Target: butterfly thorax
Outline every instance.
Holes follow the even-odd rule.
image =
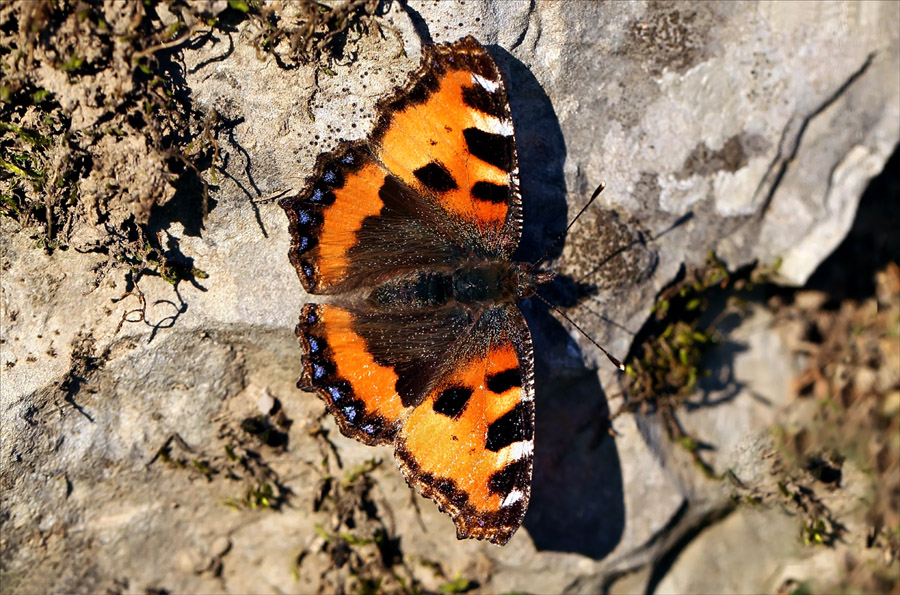
[[[418,310],[437,308],[450,305],[495,305],[510,304],[534,294],[537,286],[549,280],[551,274],[535,272],[532,264],[504,261],[484,261],[473,263],[468,263],[453,270],[424,270],[408,272],[394,277],[378,285],[368,296],[369,304],[379,309]]]

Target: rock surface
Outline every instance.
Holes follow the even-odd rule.
[[[363,138],[373,121],[372,105],[416,67],[422,35],[437,43],[472,34],[490,47],[507,78],[516,129],[526,213],[522,258],[535,258],[547,248],[599,182],[607,184],[598,208],[584,217],[551,256],[561,273],[600,289],[568,314],[614,354],[625,355],[661,289],[686,265],[701,263],[712,249],[732,268],[781,260],[782,281],[800,286],[847,232],[866,182],[881,170],[900,137],[900,9],[897,4],[860,2],[743,4],[410,2],[391,3],[380,34],[348,34],[344,55],[325,70],[314,66],[285,69],[247,44],[249,21],[181,49],[177,60],[192,107],[232,123],[222,138],[213,206],[200,230],[159,218],[155,229],[209,277],[174,287],[160,278],[144,277],[138,296],[113,276],[95,285],[105,258],[72,250],[45,255],[4,219],[0,242],[2,253],[2,538],[3,583],[23,592],[167,591],[296,592],[315,591],[332,561],[310,554],[328,514],[313,512],[322,480],[321,402],[293,387],[301,366],[293,328],[305,297],[285,254],[289,243],[285,216],[268,196],[299,191],[319,152],[331,149],[339,138]],[[603,421],[617,394],[614,371],[601,354],[535,304],[524,305],[537,350],[537,441],[533,500],[523,528],[505,548],[454,540],[452,521],[424,500],[416,508],[387,448],[372,449],[341,437],[331,419],[323,419],[346,472],[376,456],[386,463],[373,471],[375,500],[396,534],[409,572],[428,590],[462,575],[489,592],[595,592],[626,571],[659,559],[679,523],[727,504],[727,490],[704,490],[663,454],[670,449],[650,421],[640,428],[631,415],[615,420],[616,439],[603,438]],[[716,470],[755,463],[756,445],[775,415],[744,391],[690,418],[697,431],[718,445]],[[226,448],[242,420],[270,412],[273,395],[290,420],[286,448],[261,447],[262,466],[229,481]],[[738,380],[765,375],[760,392],[777,406],[790,371],[771,368],[778,337],[758,332],[748,324],[736,338],[748,350],[728,360]],[[293,494],[280,512],[222,505],[223,500],[239,500],[255,474],[268,473]],[[661,590],[766,588],[762,582],[697,583],[675,574],[658,585]],[[638,232],[651,239],[609,259]],[[755,520],[743,514],[728,521],[750,530]],[[167,443],[169,464],[153,457]],[[143,320],[127,315],[145,301]],[[662,234],[687,213],[689,220]]]

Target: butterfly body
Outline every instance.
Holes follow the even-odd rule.
[[[482,308],[514,303],[535,293],[536,286],[544,282],[545,277],[534,273],[530,263],[514,263],[506,261],[486,261],[462,266],[454,270],[440,271],[433,270],[415,271],[392,278],[378,285],[368,296],[366,301],[371,307],[389,310],[414,310],[437,309],[460,306],[469,308],[475,316]]]
[[[378,124],[366,140],[341,143],[334,151],[320,156],[303,192],[280,202],[288,217],[292,240],[289,256],[306,291],[323,299],[304,305],[297,329],[303,351],[300,387],[318,393],[344,434],[368,444],[393,444],[397,461],[409,484],[453,516],[459,538],[478,538],[504,545],[522,523],[530,495],[534,421],[533,355],[529,330],[516,304],[552,276],[511,258],[521,235],[522,209],[512,123],[502,78],[490,54],[470,36],[454,43],[426,47],[421,68],[378,105]]]

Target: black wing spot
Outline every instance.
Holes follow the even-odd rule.
[[[434,71],[423,73],[410,90],[405,98],[401,98],[394,103],[393,107],[398,111],[402,111],[406,109],[409,104],[413,105],[423,103],[429,98],[432,93],[436,91],[439,87],[440,82],[436,72]]]
[[[461,415],[473,393],[472,389],[468,387],[457,386],[453,386],[442,391],[433,404],[433,410],[437,413],[444,415],[451,418],[457,418]]]
[[[517,488],[521,489],[526,488],[529,477],[529,467],[531,463],[530,458],[524,458],[520,460],[512,463],[491,475],[488,483],[490,492],[496,494],[507,494]]]
[[[477,84],[471,87],[464,87],[462,93],[463,102],[477,111],[504,121],[507,117],[505,111],[504,104],[499,96],[495,95],[480,85]]]
[[[486,132],[479,129],[470,127],[464,130],[463,134],[469,150],[472,155],[506,172],[511,171],[513,166],[513,149],[512,138],[498,134]]]
[[[492,392],[499,395],[513,388],[522,386],[522,382],[521,375],[518,368],[514,368],[488,376],[487,383],[487,388]]]
[[[506,204],[509,200],[509,187],[506,185],[500,185],[484,181],[479,181],[474,184],[471,190],[472,194],[475,198],[495,204]]]
[[[493,452],[497,452],[513,443],[533,439],[533,429],[524,404],[520,402],[510,411],[489,425],[486,445],[486,449]]]
[[[425,186],[434,192],[441,193],[458,188],[457,185],[450,172],[440,163],[435,161],[417,169],[413,172],[417,179]]]

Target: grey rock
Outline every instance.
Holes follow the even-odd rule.
[[[102,257],[70,251],[44,256],[4,222],[2,240],[2,459],[4,582],[24,591],[86,592],[112,588],[127,576],[126,590],[269,592],[314,590],[316,584],[292,580],[290,567],[315,534],[316,518],[310,513],[317,477],[308,464],[322,456],[305,422],[322,414],[319,400],[292,387],[301,369],[293,328],[305,296],[285,256],[289,242],[284,214],[267,196],[300,190],[319,152],[331,149],[339,138],[362,138],[372,124],[374,103],[416,66],[423,29],[438,43],[473,34],[489,46],[507,77],[517,136],[527,221],[521,253],[534,259],[549,246],[600,181],[608,185],[597,205],[550,256],[556,269],[602,288],[568,315],[619,357],[627,353],[657,294],[685,264],[698,264],[713,249],[732,267],[781,259],[783,281],[800,285],[845,235],[866,181],[880,170],[900,137],[900,12],[893,2],[730,4],[424,2],[390,6],[382,35],[348,35],[346,55],[330,65],[335,77],[309,66],[286,71],[247,45],[249,23],[180,54],[193,107],[235,123],[221,143],[223,173],[201,235],[174,223],[164,228],[210,277],[177,289],[156,278],[141,282],[148,308],[145,321],[119,323],[139,301],[111,276],[95,284]],[[594,592],[619,573],[657,559],[673,521],[699,493],[664,455],[668,446],[628,416],[615,420],[616,438],[603,437],[603,419],[617,404],[616,373],[600,353],[533,303],[524,305],[537,347],[537,445],[533,500],[523,528],[505,549],[455,540],[451,520],[421,500],[422,529],[400,474],[390,463],[374,474],[408,553],[439,560],[450,576],[490,566],[480,587],[488,591]],[[266,456],[296,495],[292,506],[280,513],[231,512],[221,504],[232,485],[148,462],[173,432],[204,455],[222,454],[221,425],[258,413],[257,402],[267,389],[293,420],[288,450]],[[752,451],[747,441],[772,422],[769,413],[736,398],[697,424],[697,432],[719,426],[723,468]],[[75,350],[87,335],[103,365],[89,371],[75,395],[60,388],[84,351]],[[659,234],[689,212],[694,217],[655,239],[610,259],[609,234]],[[734,360],[735,373],[766,365],[772,337],[750,333],[750,350]],[[337,437],[346,469],[375,455],[390,461],[389,449],[374,449]],[[225,534],[231,544],[218,577],[202,569],[202,553]],[[785,394],[774,375],[762,390],[775,402]],[[726,496],[719,491],[708,497],[708,511]],[[673,575],[672,588],[688,585]]]

